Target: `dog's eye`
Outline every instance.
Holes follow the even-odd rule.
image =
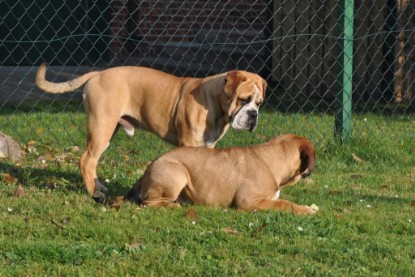
[[[250,97],[246,99],[239,98],[239,102],[240,101],[242,105],[245,105],[251,102],[251,97]]]

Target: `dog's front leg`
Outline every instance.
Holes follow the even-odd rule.
[[[294,212],[295,214],[302,215],[312,214],[316,213],[316,211],[310,207],[305,205],[299,205],[290,201],[286,200],[278,199],[276,200],[264,199],[257,204],[257,208],[262,210],[271,209],[278,210],[282,210],[290,212]]]

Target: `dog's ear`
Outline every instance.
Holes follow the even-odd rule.
[[[304,177],[306,177],[310,175],[314,169],[316,161],[316,154],[314,145],[309,141],[308,140],[304,140],[301,144],[299,149],[300,153],[300,158],[301,162],[300,167],[300,174]]]
[[[239,72],[235,70],[233,71],[228,72],[225,78],[225,82],[226,82],[224,89],[225,93],[229,99],[233,99],[234,96],[237,88],[240,83],[246,80],[246,77],[239,73]]]
[[[263,99],[265,99],[266,91],[266,90],[268,86],[268,85],[265,79],[261,78],[262,82],[262,93]]]

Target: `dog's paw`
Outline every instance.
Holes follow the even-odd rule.
[[[102,204],[104,203],[106,199],[106,195],[102,192],[97,190],[92,196],[92,197],[96,203]]]
[[[99,192],[97,191],[104,193],[108,192],[107,184],[108,185],[106,182],[102,181],[97,178],[97,179],[93,180],[95,181],[96,192]]]
[[[92,193],[92,198],[98,203],[102,204],[105,202],[106,198],[106,194],[108,191],[108,189],[105,182],[98,180],[100,179],[95,179],[95,191],[93,195]]]
[[[301,215],[308,215],[315,214],[317,211],[311,207],[309,206],[303,205],[305,206],[297,206],[294,211],[296,214]]]

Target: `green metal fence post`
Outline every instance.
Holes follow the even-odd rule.
[[[350,139],[352,131],[352,91],[353,59],[353,33],[354,1],[352,0],[341,0],[338,5],[342,8],[340,12],[340,35],[339,40],[342,44],[340,48],[341,69],[338,76],[338,83],[340,86],[337,93],[337,111],[335,117],[335,136],[340,138],[343,141]]]

